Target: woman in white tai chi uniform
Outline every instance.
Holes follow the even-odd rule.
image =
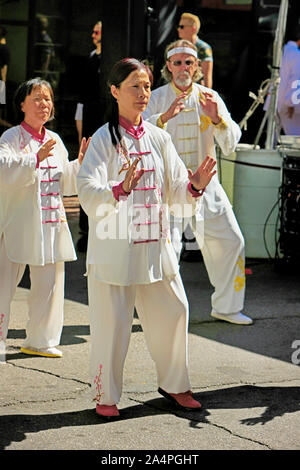
[[[167,205],[175,209],[184,203],[196,211],[201,204],[201,194],[215,172],[215,159],[208,157],[194,173],[187,171],[177,153],[168,134],[150,123],[143,122],[141,114],[145,109],[151,94],[149,72],[146,66],[135,59],[123,59],[113,66],[109,80],[112,102],[108,122],[93,135],[84,161],[77,178],[79,200],[89,218],[89,235],[87,255],[87,266],[91,331],[91,375],[92,395],[96,403],[96,412],[103,417],[119,416],[118,404],[122,390],[123,367],[129,344],[134,308],[136,306],[149,350],[156,365],[158,378],[159,392],[178,405],[190,409],[199,409],[202,405],[191,396],[187,365],[187,344],[188,304],[178,269],[177,259],[169,238],[169,227],[165,220],[167,216]]]
[[[4,351],[8,330],[11,304],[16,288],[22,277],[27,263],[30,268],[31,290],[28,298],[29,318],[26,331],[27,335],[21,351],[25,353],[50,357],[59,357],[63,354],[55,347],[59,345],[63,324],[64,280],[64,262],[75,260],[76,256],[63,205],[62,195],[77,195],[76,177],[88,143],[83,140],[77,160],[69,162],[66,148],[58,135],[44,127],[45,123],[54,116],[54,100],[52,88],[48,82],[35,78],[20,84],[15,96],[15,106],[20,118],[21,124],[11,128],[2,134],[0,141],[0,342]]]

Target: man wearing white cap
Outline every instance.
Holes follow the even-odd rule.
[[[166,62],[162,74],[169,83],[153,91],[147,108],[143,114],[145,118],[163,128],[171,135],[177,151],[187,167],[194,171],[207,155],[215,157],[215,139],[223,152],[226,156],[233,152],[241,136],[241,132],[238,126],[232,119],[223,101],[217,92],[196,83],[201,73],[197,56],[197,48],[187,40],[178,40],[166,47]],[[211,315],[215,318],[237,324],[249,325],[253,323],[252,319],[242,313],[245,294],[245,266],[244,239],[237,222],[230,203],[216,174],[203,194],[204,206],[203,220],[186,218],[182,220],[174,219],[172,239],[179,260],[181,248],[181,236],[188,224],[192,226],[197,242],[201,250],[210,281],[215,290],[212,296],[212,308]]]

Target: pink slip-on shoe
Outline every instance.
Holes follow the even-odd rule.
[[[103,405],[97,404],[96,407],[96,413],[101,416],[109,418],[112,417],[116,417],[120,415],[119,411],[116,405]]]
[[[182,408],[189,410],[198,410],[202,407],[201,403],[194,399],[193,396],[192,392],[190,390],[185,392],[176,394],[172,393],[168,393],[162,389],[158,387],[158,392],[163,395],[163,396]]]

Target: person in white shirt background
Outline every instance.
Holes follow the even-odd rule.
[[[7,30],[4,26],[0,25],[0,135],[5,129],[13,126],[6,120],[6,84],[7,78],[8,68],[10,61],[10,50],[8,46],[6,38],[7,34]]]
[[[141,322],[149,350],[157,369],[158,391],[173,403],[186,409],[197,410],[202,406],[193,396],[188,375],[187,352],[188,303],[180,275],[176,256],[169,237],[169,226],[166,220],[169,205],[179,210],[183,204],[196,211],[202,206],[201,195],[214,174],[215,159],[208,156],[194,172],[188,172],[180,159],[168,134],[150,123],[144,122],[141,116],[147,105],[151,92],[149,69],[142,63],[130,57],[115,63],[109,78],[111,97],[111,107],[108,122],[93,135],[86,155],[77,178],[79,200],[89,217],[89,234],[87,254],[87,266],[91,343],[91,384],[92,396],[96,403],[96,413],[103,417],[119,417],[118,405],[122,390],[123,368],[128,348],[135,305]]]
[[[143,114],[144,118],[165,129],[171,136],[179,155],[187,167],[193,170],[202,162],[206,155],[215,156],[215,139],[226,156],[233,152],[241,136],[240,128],[232,119],[223,101],[217,92],[197,83],[200,72],[196,46],[187,40],[178,40],[167,46],[165,53],[166,59],[162,74],[168,83],[153,91],[146,110]],[[179,260],[180,259],[182,234],[188,225],[192,227],[211,282],[215,289],[211,299],[212,306],[211,317],[237,324],[248,325],[253,323],[252,319],[241,312],[244,306],[245,288],[245,260],[244,239],[227,196],[219,181],[216,173],[203,195],[204,219],[201,224],[197,217],[173,220],[172,239]]]
[[[293,30],[292,39],[287,42],[284,47],[280,69],[280,83],[278,89],[278,101],[277,108],[281,127],[286,135],[300,135],[300,49],[300,25]]]
[[[76,176],[88,145],[87,140],[83,139],[77,159],[73,161],[68,161],[68,152],[58,134],[45,128],[45,124],[54,117],[54,101],[53,90],[48,82],[39,78],[34,78],[21,84],[16,92],[14,101],[20,124],[11,128],[3,133],[0,140],[0,340],[2,348],[5,352],[11,305],[17,286],[22,278],[26,265],[29,264],[31,286],[28,298],[29,318],[26,330],[26,338],[20,352],[48,357],[62,357],[62,352],[58,349],[63,325],[64,281],[64,262],[75,260],[76,256],[63,205],[63,195],[77,195]]]

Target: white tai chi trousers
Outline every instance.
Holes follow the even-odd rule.
[[[191,388],[188,373],[188,303],[183,285],[179,273],[174,280],[164,280],[149,284],[125,286],[118,286],[104,283],[96,279],[94,275],[94,267],[90,264],[88,279],[91,345],[91,379],[92,397],[98,404],[111,405],[119,403],[122,391],[123,369],[130,339],[134,308],[136,307],[150,354],[156,365],[158,386],[168,392],[175,393],[185,392]]]
[[[217,312],[227,314],[239,312],[243,309],[245,293],[245,247],[244,238],[240,229],[233,211],[228,210],[221,215],[211,218],[205,219],[203,224],[195,225],[195,218],[177,219],[173,219],[173,228],[171,232],[172,236],[172,242],[178,258],[180,258],[181,244],[181,236],[188,224],[191,226],[198,244],[202,252],[204,262],[211,283],[215,290],[211,298],[211,305]]]
[[[29,319],[26,330],[26,337],[23,347],[45,348],[57,346],[59,344],[63,325],[64,285],[64,262],[57,262],[59,263],[47,264],[44,266],[29,266],[30,270],[30,274],[31,286],[28,298],[28,311]],[[12,262],[7,256],[3,236],[0,243],[0,340],[5,341],[7,336],[10,315],[11,303],[17,287],[24,273],[26,265]]]

